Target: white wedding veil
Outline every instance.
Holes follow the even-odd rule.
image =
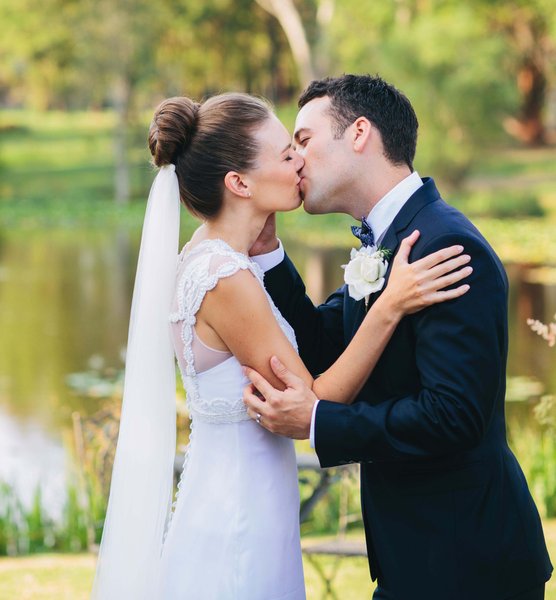
[[[127,349],[121,419],[107,511],[91,598],[95,600],[156,600],[156,589],[163,539],[172,501],[176,427],[176,410],[175,405],[176,377],[173,346],[170,332],[169,313],[174,289],[178,254],[180,205],[178,181],[173,164],[159,170],[151,189],[146,210],[133,295]]]

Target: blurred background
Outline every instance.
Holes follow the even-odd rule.
[[[224,91],[245,91],[271,98],[281,119],[292,130],[298,94],[311,79],[348,72],[379,74],[407,94],[421,120],[416,165],[419,174],[433,176],[447,200],[470,216],[502,258],[510,278],[510,351],[508,375],[508,437],[522,465],[544,521],[549,542],[556,551],[556,407],[556,348],[550,347],[550,325],[556,310],[556,12],[553,0],[291,0],[0,0],[0,395],[0,558],[0,598],[87,598],[92,577],[95,545],[100,539],[121,394],[121,381],[133,282],[146,199],[153,176],[146,141],[149,120],[160,99],[183,94],[199,99]],[[321,301],[342,282],[342,265],[353,242],[349,218],[339,215],[309,217],[300,210],[279,217],[280,235],[306,279],[313,301]],[[361,521],[343,518],[358,513],[357,478],[341,477],[315,506],[302,528],[306,539],[336,536],[340,527],[356,540],[362,537]],[[334,585],[336,598],[367,598],[371,587],[364,558],[350,558],[341,563]],[[325,590],[318,570],[339,566],[326,557],[306,568],[309,599],[320,597]],[[188,425],[183,395],[178,386],[180,450],[187,443]],[[316,471],[300,477],[302,498],[307,498],[319,483]],[[547,323],[544,340],[527,326],[528,317]],[[182,244],[198,223],[182,214]],[[556,598],[556,587],[546,596]]]

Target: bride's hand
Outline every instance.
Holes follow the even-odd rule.
[[[380,299],[388,303],[391,310],[400,316],[414,313],[430,305],[459,297],[466,293],[470,287],[467,283],[453,289],[447,290],[443,289],[454,284],[469,276],[473,270],[471,266],[465,266],[470,260],[470,256],[462,253],[465,249],[460,244],[439,250],[412,263],[409,263],[409,255],[413,246],[419,237],[419,231],[415,230],[412,234],[404,239],[394,260],[388,283]]]

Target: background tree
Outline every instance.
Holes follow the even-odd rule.
[[[231,89],[263,94],[274,100],[289,100],[296,90],[295,67],[288,48],[285,36],[273,17],[263,10],[252,0],[207,0],[201,3],[195,3],[179,0],[173,6],[173,19],[159,50],[157,91],[163,96],[168,95],[168,90],[200,97]]]
[[[283,30],[287,38],[291,52],[296,64],[300,86],[304,87],[312,80],[326,75],[330,65],[331,51],[328,32],[334,13],[335,5],[335,0],[318,0],[314,2],[299,2],[299,7],[291,0],[255,0],[261,7],[276,18]]]
[[[529,145],[541,145],[546,143],[545,108],[549,82],[556,74],[554,67],[556,56],[556,12],[553,0],[482,0],[479,5],[492,33],[503,36],[508,46],[508,55],[502,66],[513,79],[520,99],[516,113],[505,120],[505,127],[508,132],[522,142]]]
[[[70,108],[79,103],[79,96],[76,92],[79,84],[80,75],[75,68],[75,36],[70,26],[76,10],[75,2],[68,0],[51,0],[44,2],[37,0],[25,0],[15,3],[10,0],[0,0],[0,22],[2,22],[2,34],[0,38],[0,61],[2,65],[0,72],[0,98],[4,104],[21,105],[39,110],[58,108]]]
[[[378,72],[408,94],[417,109],[421,124],[417,167],[436,173],[455,185],[461,183],[480,154],[511,134],[527,144],[545,143],[548,90],[554,85],[556,14],[552,9],[553,0],[473,0],[467,4],[454,0],[395,0],[383,3],[348,0],[208,0],[194,3],[187,0],[161,0],[156,4],[142,0],[122,0],[115,4],[108,0],[0,0],[3,34],[0,38],[0,103],[6,106],[23,106],[41,109],[113,109],[117,120],[114,132],[115,198],[124,203],[130,195],[129,143],[140,121],[143,140],[145,111],[151,112],[159,100],[170,95],[186,94],[198,98],[226,90],[241,90],[269,97],[278,103],[291,105],[299,92],[312,78],[346,72]]]
[[[121,0],[115,3],[110,0],[80,0],[80,14],[79,64],[86,74],[91,89],[89,102],[112,106],[116,116],[116,124],[114,132],[115,197],[116,203],[127,203],[130,197],[130,175],[128,155],[128,141],[131,127],[136,120],[138,91],[148,86],[149,79],[155,75],[157,50],[162,42],[170,16],[164,3],[156,4],[146,0]]]
[[[333,21],[331,34],[335,55],[332,70],[338,73],[345,71],[378,73],[407,94],[416,110],[420,123],[416,166],[420,171],[442,177],[445,184],[458,185],[463,181],[473,162],[480,157],[482,149],[490,147],[504,136],[501,122],[512,106],[512,85],[506,74],[498,68],[507,51],[503,38],[490,35],[478,12],[466,4],[449,0],[399,0],[389,3],[364,4],[354,0],[345,0]]]

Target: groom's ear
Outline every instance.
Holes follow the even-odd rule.
[[[363,151],[368,144],[370,139],[373,135],[374,131],[371,122],[365,117],[361,116],[356,119],[350,128],[352,137],[353,148],[355,152],[360,153]]]

